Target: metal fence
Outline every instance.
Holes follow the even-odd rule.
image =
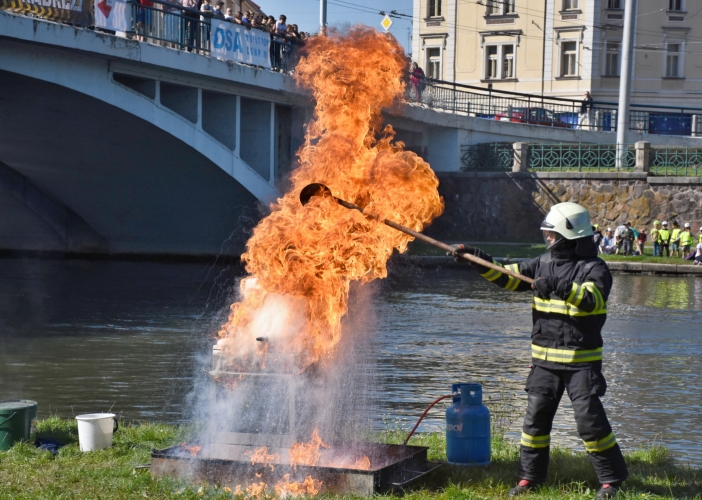
[[[532,171],[550,172],[548,171],[561,172],[568,171],[581,172],[633,171],[636,165],[636,154],[633,146],[629,146],[622,152],[624,168],[616,169],[617,151],[617,145],[591,144],[528,144],[528,168]]]
[[[421,91],[413,88],[409,91],[408,100],[418,102],[435,109],[452,112],[464,113],[480,118],[561,128],[616,132],[618,103],[592,101],[592,108],[581,113],[581,101],[577,100],[533,95],[460,84],[426,78]],[[696,108],[632,104],[628,124],[629,130],[644,133],[671,135],[691,135],[702,134],[702,109]]]
[[[652,175],[667,176],[684,176],[695,177],[702,176],[702,149],[695,148],[673,147],[651,148],[651,155],[650,172]]]
[[[464,172],[483,171],[511,171],[513,167],[515,151],[512,143],[486,143],[482,144],[461,147],[462,155],[461,159],[462,163],[460,170]]]
[[[164,0],[152,0],[150,5],[141,4],[136,0],[129,0],[131,7],[131,25],[126,34],[142,41],[156,43],[173,48],[195,52],[205,55],[210,55],[210,42],[211,20],[215,16],[211,13],[185,7],[176,3]],[[294,46],[292,41],[276,35],[271,34],[270,60],[272,69],[287,71],[290,67],[291,56]]]

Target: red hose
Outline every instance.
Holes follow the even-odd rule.
[[[417,422],[412,430],[408,435],[402,444],[406,445],[409,440],[412,436],[423,419],[432,407],[442,400],[448,398],[452,397],[456,397],[460,395],[460,393],[453,393],[455,394],[450,394],[442,396],[437,399],[430,404],[423,413]]]

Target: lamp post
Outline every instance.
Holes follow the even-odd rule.
[[[323,32],[327,24],[327,0],[320,0],[320,31]]]
[[[626,0],[625,5],[625,14],[622,53],[620,84],[617,123],[616,168],[620,169],[625,167],[626,144],[629,125],[630,98],[634,57],[633,52],[635,33],[634,25],[636,4],[636,0]]]

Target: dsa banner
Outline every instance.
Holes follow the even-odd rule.
[[[89,26],[93,24],[92,4],[92,0],[0,0],[0,9],[23,14],[31,14],[51,20],[61,22],[84,26]]]
[[[132,18],[132,10],[131,5],[124,0],[93,0],[94,4],[94,25],[97,27],[110,30],[124,32],[131,30]]]
[[[254,29],[248,30],[243,26],[221,20],[211,19],[210,45],[211,55],[224,59],[263,67],[271,69],[270,56],[270,46],[271,42],[270,33]]]

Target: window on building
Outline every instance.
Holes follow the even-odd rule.
[[[427,52],[427,72],[426,76],[433,79],[442,79],[441,66],[441,48],[428,48],[426,54]]]
[[[487,15],[499,15],[512,14],[516,12],[516,0],[487,0]]]
[[[579,5],[578,4],[578,0],[563,0],[563,10],[569,10],[578,9]]]
[[[669,0],[669,4],[668,9],[670,11],[682,11],[683,9],[683,0]]]
[[[621,46],[620,42],[606,42],[605,67],[605,76],[620,76],[620,50]]]
[[[443,0],[429,0],[428,3],[428,17],[440,17],[441,15],[441,1]]]
[[[681,64],[681,43],[667,43],[666,62],[666,77],[677,78],[682,77]]]
[[[561,42],[561,76],[577,76],[577,42],[574,41],[570,42]]]
[[[499,78],[498,71],[499,67],[498,60],[498,46],[486,46],[486,68],[485,75],[486,79],[495,79]]]
[[[502,77],[506,79],[515,77],[514,70],[514,45],[502,45],[503,68]]]
[[[485,79],[511,79],[516,77],[514,53],[515,49],[514,45],[510,44],[503,44],[499,45],[489,45],[485,47]]]
[[[622,8],[622,0],[608,0],[608,4],[606,8],[611,9],[621,10]]]

